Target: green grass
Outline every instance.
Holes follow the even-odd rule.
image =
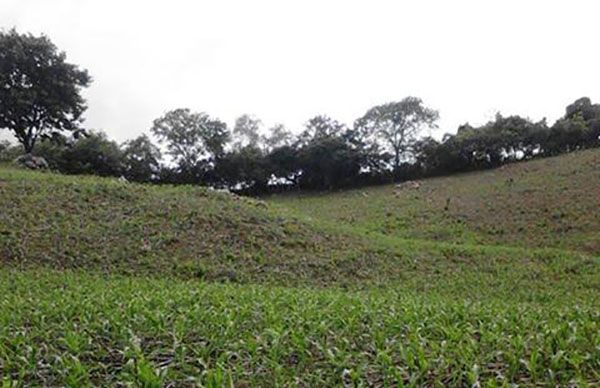
[[[0,251],[4,264],[21,268],[43,265],[53,268],[92,269],[106,273],[147,274],[166,273],[185,278],[200,278],[209,280],[266,281],[272,278],[280,283],[310,281],[324,284],[343,281],[356,266],[364,267],[363,261],[376,260],[374,249],[353,236],[319,230],[293,217],[284,217],[261,201],[214,192],[198,187],[158,187],[121,183],[116,180],[90,177],[71,177],[7,169],[0,169]]]
[[[450,277],[470,278],[483,272],[511,274],[516,271],[541,273],[544,281],[556,272],[548,263],[564,261],[570,266],[586,266],[591,256],[575,252],[546,249],[527,249],[406,239],[372,232],[360,226],[332,223],[325,219],[312,219],[281,206],[189,186],[161,187],[121,183],[114,179],[64,176],[0,168],[0,258],[5,266],[24,269],[42,266],[54,269],[84,269],[110,274],[146,275],[167,274],[182,278],[269,284],[361,287],[384,284],[393,281],[409,281]]]
[[[6,386],[88,386],[105,385],[162,386],[428,386],[584,385],[600,384],[600,259],[596,247],[598,232],[597,201],[590,196],[597,192],[597,150],[512,166],[503,170],[423,181],[421,189],[390,196],[391,186],[331,194],[276,197],[265,202],[232,196],[195,187],[160,187],[120,183],[114,179],[62,176],[0,167],[0,378]],[[452,201],[449,212],[435,213],[437,201],[450,193],[472,204],[467,210]],[[524,171],[510,188],[504,185],[509,168]],[[561,218],[544,215],[552,199],[565,215]],[[511,231],[492,235],[486,232],[486,224]],[[534,225],[521,233],[510,228],[519,224]],[[481,211],[487,200],[495,204],[492,212]],[[469,216],[458,226],[454,216],[465,213]],[[562,174],[577,165],[578,174]],[[529,213],[514,210],[527,204]],[[566,225],[565,234],[552,234]]]
[[[323,194],[287,195],[270,197],[269,200],[294,209],[300,214],[369,232],[397,238],[445,242],[474,245],[499,245],[529,248],[549,247],[600,254],[600,218],[597,213],[600,202],[600,150],[595,149],[561,156],[508,165],[499,169],[424,180],[420,188],[398,190],[392,185]]]

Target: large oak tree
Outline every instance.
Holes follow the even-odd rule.
[[[80,132],[81,117],[86,108],[85,101],[80,94],[82,88],[87,87],[92,81],[86,70],[79,69],[76,65],[66,62],[66,54],[62,52],[44,35],[37,37],[30,34],[20,34],[14,29],[7,32],[0,31],[0,127],[12,131],[27,153],[31,152],[39,138],[52,137],[63,131],[72,131],[76,134]]]

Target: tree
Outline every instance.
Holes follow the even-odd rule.
[[[573,119],[576,115],[580,115],[583,120],[587,121],[591,120],[600,116],[600,104],[592,104],[592,103],[589,97],[582,97],[575,101],[571,104],[566,107],[565,119]]]
[[[64,154],[68,147],[69,147],[82,137],[76,140],[65,136],[61,134],[50,138],[44,138],[37,142],[36,146],[32,153],[37,156],[43,157],[46,161],[51,169],[59,171],[62,171],[66,163],[64,161]]]
[[[72,144],[68,144],[64,149],[61,155],[58,167],[60,171],[70,174],[90,174],[104,176],[119,176],[123,173],[122,154],[118,145],[115,141],[109,140],[105,133],[97,131],[87,133],[86,135],[75,140]]]
[[[307,122],[305,131],[300,135],[300,147],[298,151],[298,164],[301,171],[299,178],[300,187],[312,189],[330,189],[343,186],[350,185],[360,172],[362,159],[362,154],[350,141],[350,132],[345,125],[330,117],[321,115],[313,117]]]
[[[581,115],[576,115],[571,118],[564,118],[559,120],[551,127],[544,144],[544,150],[547,155],[551,156],[574,151],[580,149],[585,148],[587,144],[591,140],[590,129]]]
[[[583,120],[586,127],[585,136],[582,142],[579,146],[584,148],[600,146],[600,104],[592,104],[591,100],[587,97],[584,97],[577,100],[566,108],[566,113],[562,121],[561,125],[565,125],[564,120]]]
[[[393,155],[393,166],[395,170],[399,168],[402,159],[407,157],[419,134],[426,127],[433,128],[439,117],[438,111],[425,107],[421,99],[414,97],[407,97],[398,102],[392,102],[376,106],[370,109],[360,118],[356,121],[355,126],[361,132],[366,141],[374,143],[382,142],[384,147],[389,149]]]
[[[294,140],[294,137],[291,132],[287,130],[283,124],[275,124],[273,127],[269,128],[267,136],[263,136],[263,142],[267,150],[271,150],[282,147],[286,146],[290,146]]]
[[[282,183],[287,186],[297,185],[300,174],[299,150],[295,144],[290,145],[283,145],[272,149],[266,157],[269,170],[276,179],[277,182]]]
[[[302,188],[315,189],[325,189],[329,190],[333,188],[352,185],[360,173],[361,163],[361,153],[355,149],[341,136],[316,137],[299,149],[299,166],[301,171],[299,183]]]
[[[224,147],[230,136],[229,132],[225,123],[217,119],[212,119],[205,113],[193,113],[188,109],[176,109],[153,121],[151,131],[158,139],[160,144],[166,144],[167,154],[171,156],[177,165],[183,181],[192,183],[202,179],[207,171],[224,152]]]
[[[261,120],[247,114],[245,114],[237,118],[233,130],[234,148],[239,149],[247,146],[254,147],[258,147],[261,139],[259,131],[262,124]]]
[[[414,145],[414,149],[416,162],[425,173],[433,173],[441,167],[440,149],[442,144],[433,138],[428,136],[418,140]]]
[[[92,81],[86,70],[81,70],[75,65],[66,62],[66,54],[62,52],[45,36],[36,37],[30,34],[18,34],[14,29],[7,32],[0,32],[0,128],[6,128],[12,131],[27,153],[31,153],[38,139],[47,137],[62,131],[80,131],[81,117],[86,108],[85,101],[80,94],[82,88],[87,87]]]
[[[270,177],[267,162],[262,151],[259,148],[248,145],[240,149],[231,151],[219,160],[216,167],[217,174],[223,183],[230,188],[243,191],[247,193],[257,194],[265,191]]]
[[[345,125],[330,117],[325,115],[318,115],[308,120],[305,126],[305,130],[301,133],[300,138],[301,143],[305,143],[319,138],[330,137],[335,137],[340,135],[348,129]]]
[[[159,176],[160,170],[161,151],[151,141],[147,135],[143,134],[136,138],[128,141],[124,143],[122,148],[124,173],[125,177],[130,180],[140,182],[150,182],[154,180]]]

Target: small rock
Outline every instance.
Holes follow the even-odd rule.
[[[45,169],[49,168],[47,161],[42,157],[29,154],[25,154],[16,158],[14,161],[15,164],[21,167],[30,169],[34,170]]]
[[[421,182],[419,181],[407,181],[395,185],[395,190],[394,195],[398,196],[400,191],[407,189],[418,190],[421,188]]]

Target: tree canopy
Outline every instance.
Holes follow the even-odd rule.
[[[261,140],[260,131],[262,125],[262,121],[248,114],[244,114],[236,119],[233,130],[234,148],[241,149],[246,146],[254,147],[258,147],[260,140]]]
[[[499,114],[482,126],[461,125],[454,134],[447,134],[441,139],[423,135],[424,129],[437,127],[438,111],[427,106],[420,98],[410,97],[378,105],[369,109],[350,126],[324,114],[311,117],[301,129],[292,132],[280,123],[264,129],[261,119],[249,114],[239,115],[230,131],[226,123],[203,112],[194,112],[186,108],[174,109],[154,120],[150,130],[151,137],[144,134],[119,145],[100,131],[84,131],[81,124],[86,105],[79,92],[92,81],[87,72],[66,61],[66,57],[47,37],[18,34],[14,29],[0,34],[0,127],[12,131],[22,147],[0,142],[0,161],[20,159],[21,148],[32,158],[41,156],[50,168],[69,174],[93,174],[109,176],[123,176],[132,181],[159,183],[182,183],[210,185],[249,194],[259,194],[281,189],[328,190],[338,188],[390,182],[451,173],[498,167],[506,163],[553,155],[600,146],[600,104],[595,104],[587,97],[580,98],[567,106],[563,116],[549,127],[545,119],[535,121],[520,116]],[[163,160],[161,148],[153,143],[155,138],[168,158]]]
[[[376,106],[370,109],[360,118],[356,121],[355,125],[367,142],[378,143],[392,152],[393,156],[393,166],[396,170],[400,166],[403,157],[408,155],[423,128],[433,128],[440,115],[437,111],[425,106],[420,98],[414,97],[406,97],[400,101],[388,103]]]
[[[62,52],[44,35],[37,37],[30,34],[20,34],[13,29],[7,32],[0,32],[0,128],[6,128],[12,131],[27,153],[31,153],[38,139],[50,137],[64,131],[81,131],[82,114],[86,109],[85,101],[81,95],[81,90],[92,82],[88,72],[66,61],[66,54]]]
[[[226,123],[212,118],[205,113],[195,113],[186,108],[172,110],[154,121],[151,130],[152,134],[156,136],[159,142],[166,145],[167,153],[177,165],[180,173],[188,178],[184,179],[192,184],[203,176],[210,165],[217,158],[223,154],[225,146],[230,136]]]
[[[134,139],[128,141],[123,144],[123,172],[125,177],[129,180],[141,182],[152,182],[158,178],[160,171],[160,163],[162,156],[159,148],[153,144],[149,137],[144,134]]]

